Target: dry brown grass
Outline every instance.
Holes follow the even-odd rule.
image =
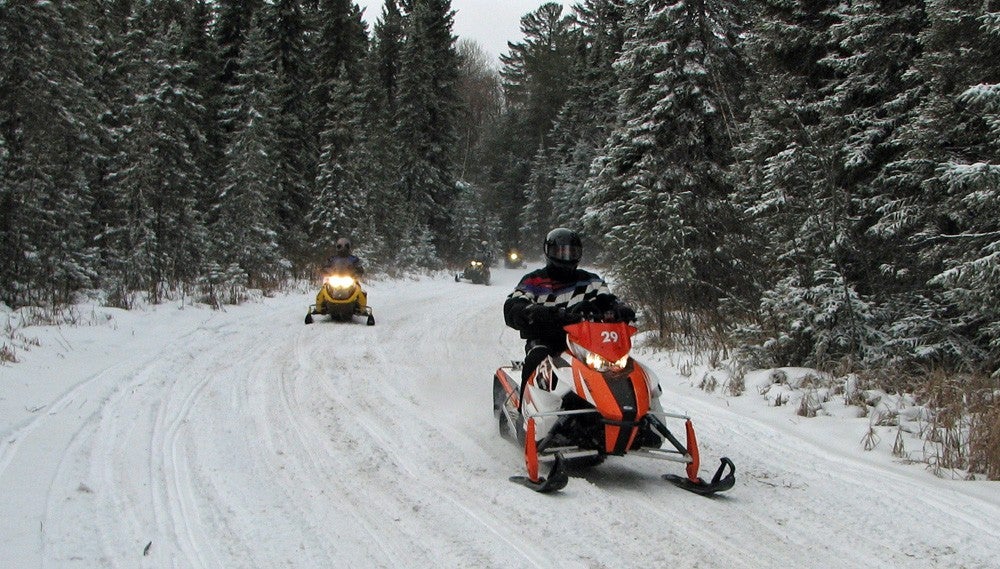
[[[816,417],[818,412],[822,407],[822,403],[816,389],[809,387],[802,396],[796,414],[803,417],[812,418]]]
[[[970,477],[981,474],[992,480],[1000,480],[1000,387],[996,378],[990,378],[985,376],[934,371],[926,376],[927,380],[919,395],[933,411],[932,419],[925,433],[925,439],[931,447],[928,464],[939,476],[946,470],[967,470]]]
[[[0,347],[0,364],[9,363],[15,363],[18,361],[14,350],[12,347],[5,343]]]
[[[724,386],[724,391],[727,395],[736,397],[740,396],[745,392],[746,388],[745,373],[739,372],[731,375],[729,379]]]
[[[983,400],[977,404],[971,415],[969,430],[969,471],[984,474],[991,480],[1000,480],[1000,394],[995,390],[989,390]]]
[[[881,440],[876,431],[875,426],[870,424],[868,429],[862,439],[862,443],[863,447],[866,451],[870,451],[877,447]]]
[[[907,458],[906,453],[904,441],[902,428],[897,428],[895,440],[893,445],[892,454],[894,457],[901,458]]]

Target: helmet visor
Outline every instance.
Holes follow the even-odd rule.
[[[546,246],[546,256],[551,259],[556,260],[574,263],[578,263],[582,255],[582,246],[574,244],[553,244],[551,243]]]

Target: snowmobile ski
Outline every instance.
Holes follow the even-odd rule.
[[[568,475],[565,468],[563,459],[561,455],[557,453],[549,473],[548,477],[541,477],[536,481],[532,481],[530,477],[521,475],[515,476],[510,476],[509,481],[521,484],[539,493],[550,493],[563,489],[568,483]]]
[[[720,465],[710,483],[706,483],[703,479],[699,478],[695,482],[689,478],[671,474],[665,474],[661,477],[679,487],[697,494],[707,496],[731,489],[735,483],[735,468],[733,462],[726,457],[722,457]]]

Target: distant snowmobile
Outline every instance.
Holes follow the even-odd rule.
[[[484,260],[478,259],[471,259],[463,271],[464,272],[455,275],[455,282],[459,282],[463,279],[471,281],[474,284],[480,284],[489,285],[491,277],[489,263]]]
[[[506,253],[504,263],[505,267],[511,269],[522,268],[526,266],[526,263],[523,257],[517,249],[512,249]]]
[[[567,314],[566,332],[568,349],[560,355],[547,358],[521,387],[519,362],[496,370],[493,383],[493,408],[501,436],[524,445],[527,476],[512,476],[511,480],[540,492],[550,492],[564,488],[568,481],[566,466],[593,466],[601,463],[609,456],[638,455],[685,464],[686,476],[664,475],[664,479],[692,492],[707,495],[728,490],[735,484],[735,467],[730,459],[724,457],[711,482],[698,477],[700,458],[693,425],[687,416],[662,411],[658,398],[660,391],[654,376],[641,364],[630,357],[631,337],[637,329],[625,322],[605,321],[594,314]],[[664,420],[684,420],[686,443],[682,444],[665,425]],[[539,476],[539,463],[545,460],[553,461],[548,477]]]

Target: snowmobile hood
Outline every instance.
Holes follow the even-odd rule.
[[[638,331],[635,327],[623,322],[608,323],[604,322],[583,321],[578,323],[568,325],[564,327],[568,335],[569,340],[598,355],[610,361],[618,361],[628,355],[631,349],[631,337]]]

